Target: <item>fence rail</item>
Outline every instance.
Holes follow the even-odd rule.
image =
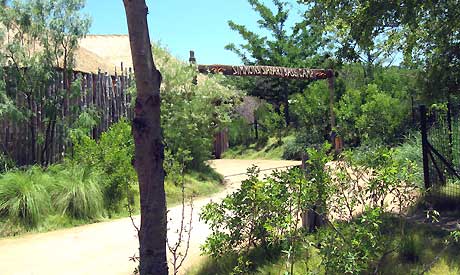
[[[425,186],[429,191],[429,195],[438,202],[441,201],[445,203],[449,203],[453,201],[456,205],[460,200],[460,104],[455,104],[447,103],[444,108],[432,108],[429,110],[424,106],[419,106],[420,118],[420,126],[422,138],[422,148],[423,160],[424,180]]]
[[[68,125],[75,121],[79,113],[90,108],[96,110],[100,117],[98,125],[91,132],[92,138],[99,138],[102,132],[106,130],[114,123],[118,121],[123,117],[132,118],[133,114],[131,106],[131,96],[128,91],[131,81],[131,70],[123,70],[119,76],[100,72],[96,74],[90,73],[73,72],[66,79],[63,70],[58,71],[52,84],[46,88],[41,98],[28,97],[23,93],[15,92],[15,105],[30,114],[24,119],[4,118],[0,120],[0,144],[2,152],[21,166],[39,163],[45,165],[53,163],[62,159],[68,151],[70,144],[66,130]],[[62,93],[64,90],[64,96],[56,104],[58,111],[54,118],[47,115],[45,100],[52,98],[58,98],[58,93]],[[81,79],[80,91],[77,96],[71,96],[70,90],[65,90],[71,85],[64,85],[65,79],[70,83],[77,79]],[[12,94],[7,85],[7,93]]]

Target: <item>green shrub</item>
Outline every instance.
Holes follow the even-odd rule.
[[[414,174],[418,182],[422,185],[423,183],[423,165],[422,158],[421,137],[418,133],[414,135],[410,135],[405,142],[395,148],[394,153],[394,158],[400,163],[410,161],[415,165]]]
[[[420,260],[420,254],[423,248],[419,238],[418,235],[412,234],[414,235],[411,235],[403,236],[401,242],[399,249],[399,253],[403,260],[414,263]]]
[[[97,167],[103,172],[104,178],[102,182],[104,185],[103,191],[106,208],[110,211],[118,212],[123,207],[122,203],[125,199],[134,200],[135,192],[131,186],[137,182],[137,175],[133,166],[132,161],[134,157],[134,141],[131,132],[131,125],[124,120],[111,126],[109,130],[102,135],[98,145],[100,154],[100,162]]]
[[[253,131],[252,127],[245,119],[241,117],[236,117],[238,118],[233,119],[228,128],[229,132],[229,145],[231,146],[242,145],[247,145],[251,144],[254,140],[255,137],[253,136],[252,131]]]
[[[305,151],[307,146],[302,142],[298,142],[297,138],[291,137],[290,138],[286,139],[284,143],[284,150],[282,158],[284,159],[293,160],[301,160],[302,156],[302,155]]]
[[[325,210],[324,204],[330,197],[329,187],[331,180],[330,175],[325,168],[326,163],[332,159],[325,154],[331,147],[325,144],[320,150],[309,150],[308,176],[302,170],[295,168],[284,171],[276,171],[270,176],[263,180],[258,179],[259,170],[255,167],[248,169],[249,178],[243,181],[240,189],[223,199],[221,203],[212,202],[205,206],[200,216],[203,221],[208,224],[212,232],[207,239],[203,248],[204,252],[214,258],[220,258],[226,255],[236,254],[242,258],[237,267],[244,271],[248,269],[247,263],[249,252],[259,248],[267,251],[282,247],[284,251],[289,251],[288,259],[292,261],[298,251],[302,237],[302,232],[298,227],[301,215],[307,207],[317,204],[317,211],[323,214]]]
[[[359,89],[348,89],[338,103],[336,110],[337,116],[339,134],[348,142],[355,144],[368,141],[385,143],[390,144],[402,138],[407,128],[407,122],[410,117],[410,103],[407,91],[391,90],[384,90],[379,85],[383,86],[382,82],[377,84],[370,84]]]
[[[56,179],[55,183],[49,187],[49,191],[53,200],[53,204],[61,215],[67,215],[73,218],[82,219],[92,219],[100,217],[103,213],[103,196],[100,183],[98,179],[100,175],[95,174],[85,166],[78,166],[75,164],[67,164],[60,169],[62,170],[56,169],[54,175]]]
[[[321,245],[319,250],[323,260],[322,263],[325,268],[326,274],[361,274],[370,269],[371,265],[377,262],[384,250],[385,246],[384,238],[380,231],[382,220],[381,216],[383,212],[382,209],[375,208],[373,209],[367,209],[357,220],[346,223],[336,224],[334,228],[327,227],[320,231],[319,236]]]
[[[104,132],[98,142],[87,136],[80,136],[74,142],[74,153],[71,162],[78,163],[100,174],[102,179],[100,182],[104,196],[104,203],[105,207],[109,212],[109,216],[113,212],[118,212],[122,209],[124,200],[128,198],[131,202],[134,200],[135,192],[131,185],[137,181],[137,176],[132,163],[134,156],[134,141],[131,132],[131,125],[124,119],[119,122],[112,125],[108,131]]]
[[[8,156],[4,154],[0,154],[0,173],[4,173],[14,168],[15,166],[15,162]]]
[[[281,140],[285,132],[286,127],[285,122],[283,115],[283,106],[277,111],[272,104],[264,103],[256,110],[255,114],[257,118],[259,125],[259,138],[258,143],[264,143],[271,137],[276,137],[279,145],[283,142]]]
[[[27,227],[36,227],[40,221],[48,212],[50,208],[50,196],[46,189],[46,185],[52,180],[38,167],[34,167],[27,171],[20,171],[8,172],[0,178],[0,216],[4,216]]]
[[[154,45],[152,50],[163,76],[161,88],[161,121],[165,143],[173,155],[177,154],[180,150],[191,152],[191,159],[186,162],[186,169],[197,169],[212,156],[214,134],[225,127],[230,120],[229,115],[233,107],[235,92],[220,84],[218,76],[209,76],[198,81],[197,85],[192,84],[197,73],[196,69],[187,63],[176,60],[163,48]]]
[[[295,94],[291,99],[292,102],[290,110],[292,114],[293,120],[295,120],[299,129],[298,134],[303,137],[298,139],[306,145],[315,144],[321,144],[325,141],[324,137],[330,133],[330,121],[329,98],[328,84],[324,81],[319,81],[309,85],[307,89],[305,89],[303,93]]]

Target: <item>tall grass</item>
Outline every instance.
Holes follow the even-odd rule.
[[[24,226],[32,228],[37,226],[42,218],[50,211],[50,197],[48,192],[46,186],[50,180],[49,176],[43,173],[43,172],[39,167],[34,167],[27,171],[17,171],[7,173],[0,178],[0,216],[6,217],[10,219],[14,222],[18,222],[24,225]]]
[[[57,169],[54,171],[56,180],[50,190],[54,205],[60,214],[67,215],[73,218],[82,219],[93,219],[101,217],[104,211],[103,200],[103,194],[98,179],[98,175],[89,170],[89,168],[84,166],[80,167],[75,164],[71,164],[62,169]]]

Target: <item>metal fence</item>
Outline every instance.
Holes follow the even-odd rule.
[[[426,106],[419,106],[420,116],[420,126],[422,138],[424,181],[430,197],[438,202],[453,203],[457,205],[460,200],[460,104],[453,104],[449,103],[427,109]]]

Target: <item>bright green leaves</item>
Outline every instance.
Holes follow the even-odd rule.
[[[347,223],[337,223],[331,228],[325,228],[319,232],[319,238],[321,241],[320,254],[322,255],[323,263],[325,268],[326,274],[358,274],[369,269],[370,264],[377,260],[384,251],[385,245],[385,241],[384,237],[380,231],[383,211],[379,208],[370,208],[365,210],[361,217],[354,221]]]
[[[132,163],[134,156],[134,143],[131,132],[131,125],[125,120],[112,125],[109,130],[103,133],[99,141],[94,140],[87,136],[79,136],[75,135],[73,141],[73,157],[69,160],[84,167],[88,167],[104,176],[99,182],[102,187],[104,198],[105,207],[109,212],[109,214],[115,213],[121,210],[124,205],[121,205],[127,197],[131,203],[134,199],[135,192],[132,186],[137,182],[137,176]]]
[[[230,254],[236,254],[243,258],[237,267],[247,272],[253,265],[239,265],[247,262],[249,253],[255,248],[261,248],[268,252],[272,249],[279,249],[287,252],[289,262],[294,259],[303,237],[302,232],[299,228],[301,221],[301,215],[309,208],[320,201],[327,201],[331,195],[328,191],[331,180],[325,165],[331,159],[325,154],[331,147],[325,144],[320,150],[309,150],[310,161],[308,163],[307,173],[297,168],[284,171],[275,171],[269,176],[262,180],[258,178],[259,170],[255,167],[248,169],[248,179],[243,181],[240,189],[227,197],[220,203],[213,202],[205,206],[200,216],[210,228],[212,232],[203,247],[205,253],[217,258]],[[320,207],[316,210],[322,214],[326,214],[327,210],[325,207]]]
[[[199,77],[197,86],[193,84],[193,80],[197,75],[196,68],[173,58],[166,50],[155,45],[152,49],[159,69],[162,73],[163,78],[161,90],[162,108],[161,115],[163,134],[167,148],[172,155],[181,155],[178,153],[187,151],[190,157],[185,160],[186,168],[200,168],[207,159],[211,158],[213,139],[214,134],[223,129],[229,121],[229,117],[235,96],[231,89],[221,84],[220,76],[212,76],[204,78]]]

